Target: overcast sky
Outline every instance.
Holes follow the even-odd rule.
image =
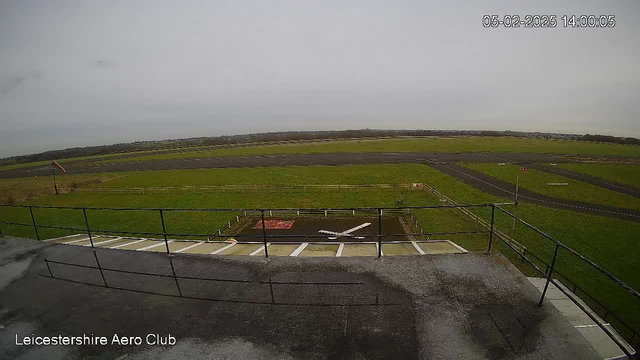
[[[640,23],[640,1],[536,1],[494,0],[480,1],[324,0],[136,1],[12,1],[0,0],[0,157],[71,147],[143,140],[222,135],[270,131],[375,128],[412,129],[501,129],[604,134],[640,137]],[[481,26],[484,14],[557,14],[558,26],[553,29],[488,29]],[[564,29],[560,17],[567,14],[615,15],[616,25],[613,29]]]

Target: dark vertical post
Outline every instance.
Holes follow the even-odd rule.
[[[159,209],[163,233],[166,249],[167,254],[169,255],[170,253],[170,249],[169,249],[167,236],[164,218],[163,215],[163,209]]]
[[[58,195],[58,191],[56,179],[55,174],[55,169],[52,163],[52,170],[54,185],[55,194]]]
[[[553,274],[554,269],[557,257],[558,256],[559,244],[556,243],[554,254],[552,261],[551,266],[547,274],[547,280],[545,286],[543,290],[542,295],[538,304],[539,307],[542,306],[543,301]]]
[[[491,204],[491,210],[492,208],[491,215],[491,221],[490,234],[488,247],[487,254],[490,253],[494,234],[495,211],[495,204]]]
[[[263,235],[263,243],[265,255],[265,259],[266,258],[270,257],[268,255],[267,238],[265,221],[264,216],[264,210],[261,210],[262,231]]]
[[[53,277],[52,272],[50,268],[50,266],[48,261],[49,260],[45,258],[45,262],[51,277],[52,279]]]
[[[94,248],[93,239],[92,241],[92,236],[89,225],[88,220],[87,214],[86,212],[86,208],[83,208],[83,214],[87,231],[87,233],[89,237],[92,249]]]
[[[40,240],[40,238],[36,223],[34,216],[33,211],[31,206],[29,206],[29,209],[32,220],[32,222],[36,235],[37,240]]]
[[[168,256],[168,260],[169,260],[173,276],[178,292],[180,297],[183,297],[180,286],[179,285],[178,278],[176,274],[174,266],[172,260],[171,256]]]
[[[378,259],[380,259],[382,255],[382,229],[382,209],[378,208],[378,236],[377,234],[378,240]]]
[[[97,255],[92,238],[91,231],[89,226],[87,212],[86,213],[86,208],[83,208],[83,214],[87,231],[90,241],[93,254],[97,265],[104,283],[104,287],[108,287],[105,276]]]

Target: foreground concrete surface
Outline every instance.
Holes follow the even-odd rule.
[[[6,237],[0,239],[1,273],[6,274],[0,292],[0,358],[13,359],[322,359],[599,359],[598,354],[563,316],[548,302],[541,308],[536,307],[539,292],[501,255],[468,254],[392,257],[375,260],[368,258],[275,258],[268,260],[246,257],[173,256],[172,261],[177,275],[192,278],[179,280],[179,291],[173,278],[104,271],[107,289],[98,270],[50,264],[54,279],[43,276],[49,274],[43,258],[93,266],[96,260],[90,248],[58,244],[45,245],[28,240]],[[172,271],[167,256],[159,253],[98,249],[96,254],[103,268],[171,275]],[[105,336],[111,341],[114,335],[142,337],[144,344],[137,346],[16,346],[16,336],[92,335]],[[177,340],[174,346],[146,345],[143,340],[147,334],[171,335]],[[205,277],[243,282],[196,280]]]

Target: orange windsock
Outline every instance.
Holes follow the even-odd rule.
[[[52,161],[52,167],[58,168],[62,173],[66,173],[66,171],[57,161],[53,160]]]

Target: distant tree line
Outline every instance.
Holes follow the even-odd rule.
[[[0,165],[35,162],[39,161],[111,154],[132,152],[136,151],[170,149],[193,146],[231,145],[236,144],[262,142],[342,139],[355,138],[367,138],[413,136],[473,136],[500,137],[504,136],[517,137],[575,140],[593,141],[622,144],[640,145],[640,140],[635,138],[600,135],[584,135],[532,132],[475,130],[389,130],[362,129],[358,130],[322,131],[301,131],[275,132],[213,137],[204,137],[155,141],[146,141],[108,145],[69,148],[61,150],[54,150],[40,153],[1,159]]]
[[[581,140],[586,141],[604,142],[609,143],[625,144],[632,145],[640,145],[640,139],[628,137],[617,137],[605,135],[594,135],[586,134],[581,137]]]

